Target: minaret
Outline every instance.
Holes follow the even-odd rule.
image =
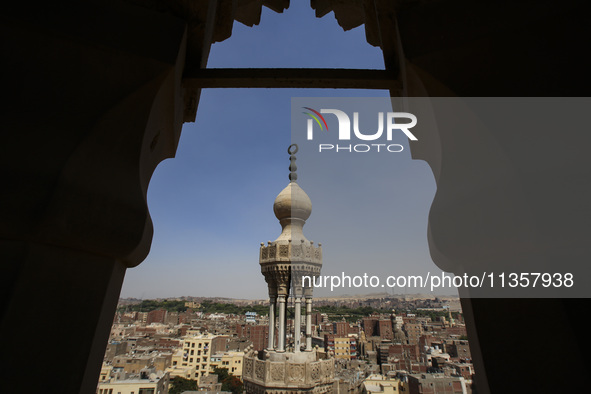
[[[455,326],[455,322],[452,316],[452,314],[451,309],[448,309],[449,323],[450,327],[454,327]]]
[[[289,183],[279,194],[276,198],[273,207],[274,212],[282,227],[282,232],[276,240],[265,245],[261,243],[259,262],[263,274],[268,285],[270,302],[269,309],[269,337],[267,350],[281,353],[286,351],[286,304],[290,294],[294,297],[295,305],[294,334],[294,352],[300,352],[301,346],[301,303],[304,298],[306,309],[306,336],[305,351],[312,351],[311,324],[312,295],[313,289],[312,284],[313,278],[319,276],[322,265],[322,252],[321,243],[314,247],[314,242],[307,239],[303,233],[303,227],[312,212],[312,204],[310,199],[303,189],[297,184],[297,168],[295,155],[298,150],[297,144],[293,144],[287,149],[290,156],[290,166]],[[275,321],[278,317],[278,324],[277,343],[274,343],[275,335]]]
[[[312,212],[311,199],[297,183],[296,162],[297,145],[293,144],[287,149],[290,156],[290,168],[289,183],[276,197],[273,207],[274,212],[282,227],[282,232],[275,241],[261,244],[259,256],[260,267],[268,286],[269,296],[269,335],[267,347],[263,352],[250,347],[245,350],[243,373],[244,389],[247,394],[292,394],[297,393],[324,394],[332,392],[334,380],[334,360],[312,346],[312,327],[311,322],[313,279],[319,275],[322,265],[322,252],[321,245],[316,246],[303,235],[303,227]],[[286,345],[286,322],[287,302],[290,295],[294,298],[295,306],[294,333],[294,349],[288,349]],[[301,311],[302,301],[306,306],[306,315],[305,328],[306,338],[304,351],[301,351]]]

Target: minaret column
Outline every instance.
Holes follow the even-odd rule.
[[[286,309],[286,295],[280,294],[278,297],[279,320],[278,341],[277,352],[285,352],[285,347],[286,329],[285,325]]]
[[[312,308],[312,298],[310,297],[306,297],[306,351],[312,351],[312,332],[311,334],[312,320],[311,316]]]
[[[267,349],[270,351],[274,349],[275,327],[275,314],[276,296],[270,296],[269,313],[269,320],[268,345]]]
[[[294,331],[294,336],[295,352],[300,352],[301,340],[301,298],[299,294],[296,294],[295,303],[295,308]]]

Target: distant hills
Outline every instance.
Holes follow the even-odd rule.
[[[328,297],[314,297],[314,301],[360,301],[381,299],[386,300],[390,299],[407,300],[438,299],[444,301],[451,301],[449,302],[459,301],[459,297],[452,295],[410,294],[390,294],[383,291],[378,293],[351,295],[344,295]],[[166,300],[203,302],[204,301],[224,303],[233,303],[239,305],[248,305],[266,303],[268,299],[240,299],[224,297],[209,297],[187,296],[178,297],[156,298],[153,300],[162,301]],[[136,298],[120,298],[119,305],[129,305],[141,303],[144,300]]]

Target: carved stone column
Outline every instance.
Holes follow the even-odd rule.
[[[286,310],[286,295],[278,295],[279,316],[278,318],[279,322],[278,337],[278,341],[277,352],[285,352],[286,326],[285,328]]]
[[[300,352],[301,340],[301,297],[298,295],[296,295],[295,300],[295,308],[294,331],[294,340],[295,352]]]
[[[306,298],[306,351],[312,351],[312,335],[311,331],[312,323],[311,315],[312,309],[312,298],[310,297],[311,298]]]
[[[269,334],[268,343],[268,350],[270,351],[274,349],[275,325],[275,315],[276,297],[272,296],[271,298],[270,296],[269,315],[269,329],[268,336]]]

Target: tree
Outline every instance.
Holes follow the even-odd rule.
[[[241,394],[243,391],[243,384],[241,380],[235,376],[229,374],[228,368],[215,368],[213,373],[218,375],[218,382],[222,383],[221,391],[228,391],[234,394]]]
[[[234,394],[239,394],[243,392],[243,384],[241,380],[237,377],[232,375],[229,375],[222,383],[222,391],[229,391],[233,393]]]
[[[188,379],[179,376],[175,376],[171,381],[171,386],[169,390],[169,394],[180,394],[185,391],[194,391],[198,389],[197,385],[197,381]]]
[[[222,368],[216,367],[212,373],[218,375],[218,382],[223,382],[224,379],[228,378],[229,374],[228,368]]]

